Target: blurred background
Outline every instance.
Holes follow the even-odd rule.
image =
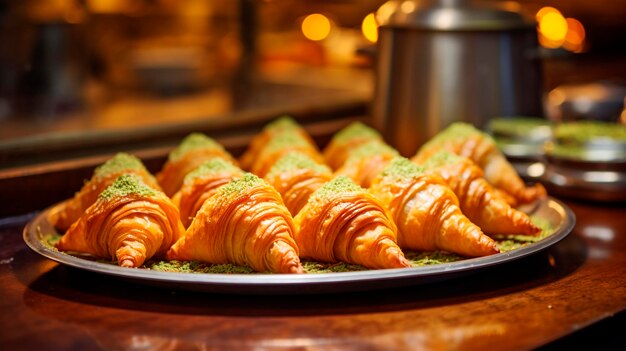
[[[404,1],[354,0],[26,0],[19,1],[1,0],[0,8],[0,146],[52,134],[88,131],[113,131],[173,125],[211,119],[237,118],[243,114],[265,111],[269,114],[353,103],[367,105],[372,98],[378,22],[385,12],[403,5]],[[541,46],[542,84],[546,117],[554,119],[590,118],[626,122],[626,115],[623,111],[626,79],[626,0],[587,1],[583,0],[524,0],[519,2],[497,1],[500,5],[523,13],[537,22],[537,37]]]

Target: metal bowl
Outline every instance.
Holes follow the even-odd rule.
[[[558,139],[545,145],[545,170],[541,180],[548,188],[551,193],[563,196],[600,201],[626,201],[626,142],[604,139],[593,139],[577,145],[567,145],[567,141]]]

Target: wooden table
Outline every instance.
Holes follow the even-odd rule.
[[[215,350],[220,349],[289,350],[320,350],[495,349],[511,350],[535,348],[557,340],[573,340],[568,344],[606,346],[617,339],[588,339],[577,335],[592,329],[589,338],[605,337],[591,325],[598,322],[613,331],[624,321],[623,314],[610,318],[626,308],[626,207],[566,202],[578,217],[573,234],[545,252],[471,275],[433,284],[358,293],[305,296],[230,296],[154,288],[61,266],[34,253],[23,243],[21,233],[23,225],[33,214],[1,220],[0,232],[0,350]]]

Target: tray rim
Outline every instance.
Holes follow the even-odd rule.
[[[461,273],[466,273],[516,260],[541,251],[557,243],[571,233],[575,225],[576,217],[569,207],[555,198],[549,197],[540,205],[550,207],[559,214],[561,221],[559,226],[553,234],[541,240],[518,249],[485,257],[471,258],[454,262],[408,268],[387,269],[346,272],[306,274],[231,274],[166,272],[134,268],[125,268],[105,263],[88,260],[53,250],[44,245],[40,240],[39,225],[46,220],[46,214],[54,205],[39,213],[26,224],[23,231],[23,239],[29,248],[39,255],[61,264],[79,269],[150,284],[163,285],[194,290],[206,290],[231,292],[235,289],[242,293],[264,293],[258,289],[270,287],[280,292],[291,293],[307,293],[299,288],[312,287],[318,292],[337,291],[358,291],[354,284],[382,282],[392,280],[402,280],[401,285],[413,285],[420,284],[420,280],[434,277],[443,278]],[[337,285],[338,289],[332,288]]]

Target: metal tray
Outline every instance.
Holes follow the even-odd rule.
[[[65,265],[140,283],[170,288],[212,292],[246,294],[297,294],[332,293],[380,289],[430,283],[447,279],[511,261],[536,253],[553,245],[568,235],[574,227],[575,217],[571,209],[556,199],[549,198],[539,203],[532,211],[532,214],[548,222],[556,229],[553,234],[541,240],[515,250],[486,257],[468,259],[460,261],[412,268],[373,270],[350,272],[294,275],[282,274],[218,274],[162,272],[145,269],[129,269],[73,256],[51,249],[42,242],[44,233],[54,233],[54,229],[47,220],[48,209],[40,213],[24,227],[23,237],[27,245],[38,254]]]

